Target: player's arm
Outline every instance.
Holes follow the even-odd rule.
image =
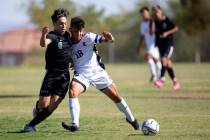
[[[159,37],[164,38],[165,38],[170,35],[178,31],[178,27],[176,26],[170,30],[165,32]]]
[[[165,32],[159,37],[164,38],[165,38],[170,35],[178,31],[178,26],[175,25],[171,20],[167,19],[167,23],[170,28],[169,30]]]
[[[113,43],[115,39],[111,33],[106,31],[104,31],[103,33],[102,31],[102,36],[101,41],[104,42],[109,42]]]
[[[141,34],[139,38],[139,42],[137,48],[137,54],[141,53],[140,52],[141,47],[142,48],[144,41],[144,35]]]
[[[53,41],[51,39],[47,38],[47,35],[49,31],[49,28],[45,26],[44,28],[43,26],[42,33],[40,40],[40,46],[42,47],[46,47]]]
[[[150,35],[153,35],[155,32],[155,23],[152,19],[150,22],[150,32],[149,30]]]

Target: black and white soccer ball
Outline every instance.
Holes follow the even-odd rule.
[[[155,134],[159,133],[160,129],[160,126],[158,122],[154,119],[150,119],[152,118],[144,120],[144,122],[142,124],[141,129],[144,135],[157,135]]]

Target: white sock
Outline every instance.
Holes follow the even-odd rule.
[[[162,65],[160,61],[158,61],[155,66],[156,66],[156,73],[158,80],[160,78]]]
[[[116,105],[120,111],[124,113],[127,119],[131,122],[133,122],[135,119],[130,110],[130,109],[124,99],[122,97],[122,100],[120,102],[116,103]]]
[[[78,98],[69,98],[69,109],[72,121],[72,123],[77,124],[75,125],[79,126],[79,122],[80,110],[80,106]]]
[[[155,61],[154,63],[153,59],[149,59],[148,61],[150,72],[151,70],[152,77],[153,75],[156,79],[157,74],[156,76],[156,72]]]

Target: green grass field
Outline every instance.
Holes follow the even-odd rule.
[[[143,139],[148,140],[206,140],[210,139],[210,64],[175,64],[176,74],[182,85],[181,89],[177,91],[172,91],[170,78],[166,77],[166,85],[161,89],[155,88],[149,81],[149,72],[146,64],[123,64],[107,65],[107,70],[117,85],[119,90],[129,105],[136,118],[141,122],[146,118],[155,118],[160,124],[160,133],[155,136],[145,136],[139,131],[135,131],[127,124],[123,115],[110,100],[98,91],[91,87],[80,99],[81,110],[80,127],[81,131],[74,133],[68,132],[61,127],[61,121],[69,121],[68,98],[64,100],[54,114],[42,123],[37,126],[39,132],[33,133],[20,133],[24,124],[30,120],[32,116],[32,109],[38,97],[39,90],[44,73],[43,67],[22,66],[20,67],[0,67],[0,140],[20,140],[37,139],[62,140],[66,139],[73,140],[119,140],[139,140]]]

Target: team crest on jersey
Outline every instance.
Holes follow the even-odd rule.
[[[63,49],[63,44],[61,39],[58,43],[58,47],[59,49]]]

